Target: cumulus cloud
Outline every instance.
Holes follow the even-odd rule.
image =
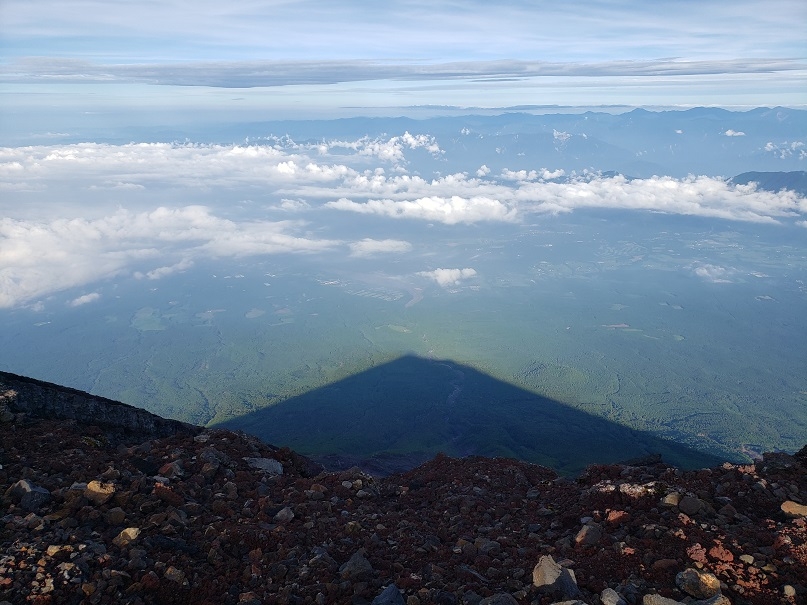
[[[350,141],[344,140],[321,141],[314,146],[300,146],[300,149],[314,149],[321,155],[329,153],[332,149],[344,149],[353,151],[362,156],[370,156],[382,161],[394,164],[399,164],[405,161],[405,150],[424,149],[434,157],[438,157],[444,153],[434,136],[423,134],[413,135],[407,131],[403,135],[386,138],[382,137],[363,137],[359,139]]]
[[[418,272],[417,275],[428,278],[434,281],[442,287],[456,286],[463,280],[476,276],[477,274],[476,270],[472,268],[456,269],[451,269],[439,268],[434,270]]]
[[[42,216],[52,216],[55,200],[82,190],[103,201],[111,194],[146,205],[153,195],[172,190],[199,192],[248,190],[276,196],[279,201],[267,207],[288,212],[308,211],[307,216],[322,205],[339,210],[457,224],[487,221],[513,222],[530,213],[565,212],[587,207],[636,209],[770,223],[787,217],[802,218],[807,212],[806,199],[791,191],[769,192],[749,186],[731,184],[720,178],[707,177],[628,179],[619,175],[564,178],[564,171],[545,168],[514,170],[504,168],[496,177],[483,165],[473,177],[461,172],[430,179],[408,174],[387,174],[382,166],[367,163],[396,161],[410,148],[440,149],[432,136],[406,134],[378,140],[378,145],[366,139],[338,142],[339,147],[353,153],[330,153],[338,143],[303,145],[281,138],[266,145],[182,145],[162,143],[115,145],[89,143],[72,145],[0,148],[0,184],[17,199],[20,212],[31,212],[30,196],[52,196]],[[780,154],[805,153],[802,142],[768,144],[766,151]],[[101,188],[127,183],[125,189],[103,193]],[[91,206],[82,198],[82,214]]]
[[[441,155],[433,137],[406,134],[378,139],[385,144],[375,148],[369,139],[338,143],[299,144],[287,138],[248,145],[201,145],[158,143],[117,145],[89,143],[0,149],[0,178],[6,214],[0,220],[0,308],[29,303],[49,294],[119,275],[134,275],[153,280],[184,269],[201,258],[233,257],[291,252],[308,253],[346,247],[355,256],[383,252],[405,252],[406,241],[359,239],[363,234],[326,238],[317,229],[336,229],[335,211],[450,225],[520,222],[536,214],[563,213],[587,208],[637,210],[770,223],[807,221],[807,199],[792,191],[765,192],[754,184],[738,185],[719,178],[701,176],[636,179],[593,174],[565,177],[562,171],[539,167],[492,173],[484,167],[472,174],[461,172],[429,178],[415,174],[392,174],[383,167],[414,148]],[[771,153],[805,152],[802,142],[770,143]],[[269,219],[287,218],[303,211],[308,222]],[[237,200],[269,199],[268,203],[229,203],[234,194]],[[218,207],[193,202],[200,196],[217,200]],[[390,154],[380,150],[391,141]]]
[[[352,256],[363,257],[373,256],[380,253],[404,253],[412,250],[412,244],[406,241],[391,239],[378,240],[366,238],[362,240],[350,243],[349,246]]]
[[[569,140],[572,136],[571,134],[566,132],[560,131],[553,129],[553,136],[554,140],[560,143],[564,143]]]
[[[794,156],[801,160],[807,159],[807,150],[805,147],[805,143],[801,141],[785,141],[780,143],[768,142],[764,148],[765,151],[773,154],[783,160]]]
[[[732,281],[728,278],[735,272],[733,270],[713,264],[699,264],[693,267],[694,273],[705,280],[714,283],[729,283]]]
[[[466,198],[458,196],[447,197],[431,196],[405,201],[397,201],[389,199],[378,199],[360,203],[344,198],[327,203],[326,207],[366,214],[375,214],[395,218],[417,219],[440,222],[445,224],[472,223],[482,221],[500,221],[511,222],[516,220],[517,210],[497,200],[485,197]]]
[[[525,183],[513,193],[519,212],[568,212],[578,208],[603,208],[644,210],[677,214],[704,216],[734,220],[774,223],[779,219],[807,214],[807,199],[792,191],[770,192],[758,189],[755,184],[733,185],[721,178],[692,176],[681,179],[655,176],[647,179],[628,179],[620,175],[610,177],[598,177],[560,182]]]
[[[207,207],[188,206],[181,208],[158,208],[149,212],[134,213],[124,210],[96,219],[58,219],[43,221],[0,219],[0,256],[4,261],[0,273],[0,308],[15,306],[55,292],[124,274],[156,279],[187,268],[194,258],[240,257],[266,254],[319,252],[336,246],[341,242],[314,238],[296,233],[305,225],[289,221],[252,221],[236,222],[216,216]],[[180,256],[177,262],[166,265],[165,259]]]
[[[72,307],[76,307],[84,305],[95,301],[101,298],[99,292],[93,292],[78,297],[70,301],[68,305]]]
[[[193,261],[189,259],[183,259],[180,261],[172,265],[160,267],[144,273],[138,271],[134,273],[134,278],[141,279],[157,280],[171,275],[175,273],[184,271],[190,268],[194,265]]]
[[[738,137],[745,136],[745,132],[732,130],[733,129],[729,129],[725,131],[724,135],[730,137]]]

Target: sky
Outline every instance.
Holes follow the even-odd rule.
[[[458,174],[441,174],[441,140],[397,131],[380,138],[354,137],[305,147],[294,143],[217,145],[209,141],[137,140],[137,127],[221,120],[224,114],[243,121],[378,114],[403,115],[411,107],[503,108],[517,106],[652,107],[807,107],[807,4],[802,0],[711,0],[547,2],[367,1],[249,0],[233,3],[203,0],[73,0],[3,0],[0,4],[0,146],[0,176],[0,307],[39,307],[55,293],[123,275],[155,281],[207,259],[283,253],[338,254],[355,259],[416,253],[418,243],[397,234],[391,224],[449,225],[522,224],[536,216],[592,208],[649,210],[749,222],[807,225],[804,197],[732,185],[714,176],[626,178],[606,176],[561,182],[557,166],[536,166],[530,171],[490,169],[479,163]],[[335,216],[377,217],[379,230],[340,234],[324,229]],[[424,266],[419,274],[443,285],[467,278],[474,267]],[[105,122],[124,126],[132,144],[114,144],[85,135]],[[786,140],[764,140],[775,149],[805,157],[803,131]],[[417,174],[407,162],[413,152],[431,156],[436,176]],[[728,124],[713,136],[742,139]],[[82,305],[98,300],[89,292],[76,298]]]
[[[6,103],[30,103],[36,92],[53,93],[53,85],[79,83],[94,95],[110,95],[106,102],[131,103],[136,95],[198,108],[221,102],[214,94],[179,94],[175,87],[247,89],[243,104],[275,108],[396,107],[433,104],[466,107],[502,107],[519,104],[592,106],[614,104],[637,106],[803,106],[807,101],[807,4],[798,0],[749,1],[677,0],[661,3],[619,0],[564,2],[393,1],[369,5],[365,1],[256,0],[234,3],[175,0],[131,2],[127,0],[58,2],[51,0],[5,0],[0,7],[0,82],[6,91]],[[88,103],[85,95],[65,94],[59,103]]]

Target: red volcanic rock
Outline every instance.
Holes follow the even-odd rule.
[[[221,430],[187,431],[144,441],[72,421],[39,420],[17,413],[0,428],[0,602],[152,605],[268,603],[365,604],[400,593],[404,603],[508,603],[549,605],[556,596],[585,603],[610,602],[683,602],[689,598],[674,579],[686,570],[718,580],[724,605],[793,605],[807,600],[807,522],[793,505],[807,503],[807,459],[777,453],[753,465],[727,465],[707,471],[681,472],[654,461],[623,465],[596,465],[571,482],[542,467],[507,459],[438,457],[408,472],[383,478],[370,476],[356,468],[329,474],[290,450],[275,448],[246,435]],[[554,592],[551,570],[567,582]],[[36,506],[23,502],[23,495],[36,492]]]
[[[732,552],[726,549],[724,545],[719,543],[709,549],[708,553],[709,557],[715,560],[725,562],[731,562],[734,560],[734,556]]]

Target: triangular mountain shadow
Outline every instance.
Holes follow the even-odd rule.
[[[522,389],[455,362],[406,356],[280,403],[222,423],[219,427],[242,430],[277,446],[288,446],[319,461],[331,470],[356,465],[381,475],[409,469],[441,452],[458,457],[472,455],[512,457],[548,466],[565,475],[577,474],[588,464],[618,462],[660,453],[665,462],[688,469],[720,465],[724,459],[632,429]]]

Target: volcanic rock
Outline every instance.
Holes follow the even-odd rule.
[[[541,556],[533,571],[533,584],[540,592],[559,596],[566,599],[572,599],[576,597],[580,594],[574,572],[571,570],[558,564],[551,555]]]
[[[6,496],[26,510],[33,512],[37,511],[50,500],[51,496],[50,492],[46,489],[32,483],[26,479],[21,479],[6,490]]]
[[[391,584],[384,589],[377,597],[373,599],[371,605],[406,605],[403,596],[397,586],[393,584]]]
[[[125,423],[138,416],[106,410],[99,424],[68,409],[85,401],[71,390],[55,406],[66,413],[62,419],[35,416],[36,410],[55,409],[49,404],[19,404],[0,431],[0,602],[27,604],[150,605],[368,604],[383,597],[398,605],[491,604],[547,605],[563,601],[589,604],[792,605],[807,601],[807,518],[785,513],[807,503],[807,458],[778,453],[755,464],[731,464],[694,471],[675,469],[657,462],[649,466],[593,465],[572,481],[546,468],[510,459],[473,457],[455,459],[440,455],[411,470],[386,477],[371,476],[357,467],[329,473],[289,449],[271,446],[239,432],[197,428],[150,432],[152,424],[114,426],[116,416]],[[709,591],[680,591],[675,572],[690,567],[684,574],[716,578],[722,589],[709,598],[695,596]],[[12,396],[48,398],[54,385]],[[680,506],[688,496],[699,509]],[[40,501],[23,500],[31,493]]]
[[[706,572],[692,568],[689,568],[677,574],[676,579],[677,586],[684,592],[698,599],[709,599],[715,596],[720,590],[720,583],[717,577],[711,573]]]
[[[374,572],[373,567],[364,555],[363,551],[359,550],[344,564],[339,569],[340,576],[345,579],[355,581],[368,580],[373,576]]]
[[[782,503],[781,508],[782,512],[789,518],[794,518],[807,517],[807,505],[800,504],[789,500]]]

